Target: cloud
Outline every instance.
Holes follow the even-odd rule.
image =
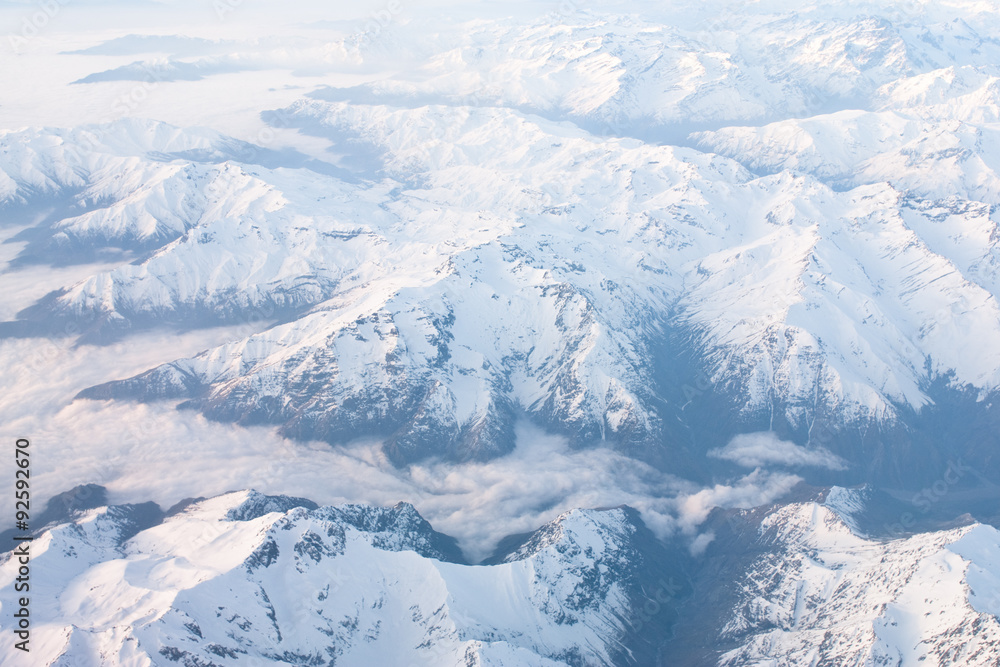
[[[697,529],[713,507],[747,507],[770,502],[787,492],[799,479],[791,475],[757,470],[739,479],[706,489],[605,448],[573,450],[564,439],[523,421],[516,428],[517,446],[510,455],[484,463],[423,463],[400,471],[385,459],[375,439],[334,445],[317,442],[294,442],[281,437],[272,427],[245,427],[214,422],[193,411],[178,411],[174,402],[141,403],[72,400],[80,389],[141,371],[253,333],[250,325],[199,330],[181,334],[149,331],[107,347],[74,346],[72,339],[0,339],[0,373],[9,383],[0,399],[0,419],[9,438],[26,437],[32,441],[32,472],[36,504],[81,483],[106,485],[112,503],[155,501],[165,508],[185,498],[216,495],[234,489],[255,488],[266,493],[306,496],[322,504],[359,503],[390,505],[400,501],[412,502],[437,530],[455,536],[471,559],[485,558],[506,535],[531,531],[569,509],[629,505],[639,510],[645,522],[659,537],[692,540],[696,552],[708,544],[707,537],[696,538]],[[15,273],[32,294],[0,298],[0,312],[12,312],[59,279],[75,279],[77,275],[49,275],[43,266]]]
[[[699,525],[705,521],[712,510],[716,508],[736,508],[747,509],[770,503],[787,494],[802,479],[797,476],[781,472],[773,473],[758,469],[731,484],[720,484],[677,497],[673,514],[677,521],[676,528],[686,535],[693,535]]]
[[[696,557],[702,555],[709,545],[715,538],[714,532],[708,531],[697,536],[691,543],[689,547],[689,551],[691,555]]]
[[[714,458],[731,461],[747,468],[756,468],[777,465],[788,467],[820,467],[832,470],[846,470],[846,462],[828,450],[821,447],[805,448],[788,441],[780,440],[774,432],[766,431],[736,435],[725,447],[709,450],[708,455]]]
[[[485,463],[423,463],[401,471],[386,460],[375,439],[334,446],[318,442],[294,442],[281,437],[272,427],[245,427],[214,422],[193,411],[178,411],[174,402],[141,403],[71,400],[78,390],[96,383],[129,374],[246,332],[221,329],[177,335],[150,332],[109,347],[80,346],[34,339],[0,340],[0,373],[13,381],[9,391],[0,398],[0,416],[10,436],[31,438],[37,502],[84,482],[107,486],[112,503],[154,501],[166,508],[184,498],[215,495],[234,489],[255,488],[266,493],[306,496],[322,504],[411,502],[439,531],[455,536],[470,558],[477,560],[490,554],[501,537],[531,531],[569,509],[629,505],[636,508],[656,535],[691,540],[713,507],[748,507],[772,501],[793,487],[798,477],[758,470],[728,484],[704,488],[607,449],[572,450],[566,440],[525,422],[516,426],[517,447],[510,455]],[[704,537],[693,545],[699,550],[707,544]]]

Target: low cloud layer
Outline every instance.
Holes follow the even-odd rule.
[[[517,426],[517,449],[505,457],[485,463],[448,464],[429,462],[400,471],[383,457],[377,441],[362,441],[336,446],[288,441],[270,427],[243,427],[213,422],[196,412],[177,410],[173,402],[143,404],[113,401],[72,401],[74,394],[88,385],[131,374],[246,332],[215,329],[178,336],[162,333],[144,334],[112,347],[72,347],[69,343],[38,340],[0,340],[0,370],[14,385],[0,400],[0,413],[9,437],[31,438],[36,502],[84,482],[105,485],[113,503],[155,501],[165,508],[183,499],[250,487],[268,493],[306,496],[322,504],[357,502],[387,505],[400,501],[411,502],[438,530],[457,537],[470,559],[488,556],[502,536],[533,530],[568,509],[631,505],[658,535],[707,544],[697,530],[713,507],[750,507],[779,498],[799,480],[794,475],[756,471],[731,483],[705,488],[666,474],[607,449],[572,450],[563,437],[548,434],[525,422]]]
[[[819,467],[831,470],[842,470],[846,468],[845,461],[823,447],[805,448],[788,441],[781,440],[775,433],[767,431],[737,435],[724,447],[711,450],[707,453],[710,457],[730,461],[747,468],[765,468],[769,466],[800,467]]]
[[[0,339],[0,373],[7,381],[7,391],[0,395],[0,417],[8,442],[19,437],[31,438],[33,499],[38,506],[54,495],[84,482],[107,486],[112,503],[155,501],[165,508],[185,498],[211,495],[250,487],[266,493],[306,496],[321,504],[356,502],[386,505],[409,501],[439,530],[456,537],[471,559],[485,558],[505,535],[530,531],[570,509],[629,505],[639,510],[650,528],[663,538],[677,537],[700,551],[712,538],[698,532],[713,507],[750,507],[776,500],[800,480],[792,474],[756,470],[738,480],[706,488],[667,474],[608,449],[573,450],[562,437],[549,434],[526,422],[517,425],[517,447],[510,455],[485,463],[424,463],[400,471],[385,459],[376,440],[360,441],[333,447],[325,443],[288,441],[270,427],[244,427],[213,422],[195,411],[178,411],[174,402],[144,404],[115,401],[72,400],[81,389],[114,379],[128,377],[146,369],[252,333],[249,325],[200,330],[180,335],[170,332],[147,332],[108,347],[74,346],[72,339]],[[14,312],[29,295],[0,297],[0,312]],[[26,286],[31,274],[45,271],[39,269],[23,272]],[[0,465],[11,476],[10,461]],[[49,288],[39,283],[36,292]]]

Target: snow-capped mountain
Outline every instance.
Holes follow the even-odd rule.
[[[531,535],[513,538],[491,565],[465,565],[454,541],[436,532],[405,502],[389,508],[352,505],[319,508],[303,499],[265,496],[252,491],[192,502],[136,526],[137,506],[113,506],[78,512],[73,521],[50,528],[31,545],[38,588],[32,656],[42,664],[156,664],[243,665],[252,664],[577,665],[650,664],[659,646],[650,640],[667,634],[676,617],[674,606],[689,591],[678,564],[629,508],[571,511]],[[4,557],[2,608],[13,604],[17,560]],[[643,620],[634,614],[651,594],[651,584],[671,587],[659,597],[657,619]],[[17,657],[7,651],[0,664],[16,664]]]
[[[17,53],[0,61],[6,97],[0,107],[0,266],[6,322],[0,322],[0,371],[14,386],[0,397],[0,418],[32,441],[34,505],[83,480],[89,501],[32,516],[34,657],[49,665],[835,665],[998,664],[1000,601],[1000,457],[1000,4],[993,0],[762,2],[459,3],[441,12],[393,1],[355,21],[359,9],[303,1],[280,19],[257,3],[176,1],[134,11],[162,16],[142,30],[105,24],[6,40]],[[14,608],[15,561],[0,562],[0,607]],[[92,9],[60,4],[50,30]],[[541,529],[503,539],[490,559],[468,563],[503,536],[548,521]],[[223,489],[256,487],[304,498]],[[0,3],[3,20],[23,4]]]
[[[909,413],[935,402],[928,385],[942,376],[983,396],[995,388],[1000,368],[1000,316],[991,206],[969,199],[928,200],[886,184],[870,184],[841,193],[808,175],[753,176],[731,161],[686,149],[601,139],[510,111],[467,109],[456,127],[451,109],[391,110],[312,102],[288,111],[317,124],[386,127],[384,136],[367,136],[400,162],[379,182],[358,184],[303,169],[211,165],[206,180],[186,179],[183,201],[198,201],[207,187],[226,188],[225,206],[209,207],[181,236],[146,257],[80,283],[26,311],[25,318],[39,323],[87,322],[89,339],[172,322],[212,324],[253,319],[291,320],[260,334],[159,368],[135,379],[85,392],[84,397],[186,398],[215,419],[280,423],[289,436],[342,441],[365,434],[388,438],[388,450],[400,463],[431,455],[484,459],[510,450],[513,417],[521,411],[584,444],[604,440],[654,460],[671,460],[670,427],[703,373],[741,427],[784,428],[806,442],[817,423],[837,432],[906,423]],[[416,117],[429,124],[434,141],[413,128]],[[423,183],[403,183],[402,164]],[[968,229],[957,237],[943,232],[942,225]],[[549,174],[569,174],[552,184]]]
[[[809,502],[734,512],[716,519],[716,543],[709,547],[705,566],[695,586],[695,595],[712,595],[712,605],[695,605],[678,626],[676,648],[681,664],[756,665],[836,664],[841,665],[995,665],[1000,658],[1000,588],[995,574],[1000,554],[1000,533],[991,526],[975,524],[887,540],[866,537],[849,528],[854,513],[864,514],[869,508],[863,492],[835,487],[827,493],[825,502]],[[706,627],[711,627],[716,637],[707,639]]]
[[[510,537],[486,564],[467,565],[451,539],[434,531],[409,505],[319,507],[306,500],[243,491],[186,503],[156,516],[143,506],[108,506],[77,512],[70,522],[52,526],[32,543],[36,597],[33,648],[40,664],[341,665],[399,664],[428,665],[878,664],[993,665],[1000,656],[1000,582],[995,575],[1000,556],[1000,533],[978,524],[884,541],[853,533],[843,519],[866,508],[857,491],[834,488],[824,502],[802,502],[738,512],[716,522],[716,538],[697,561],[656,541],[631,508],[571,511],[529,535]],[[0,604],[13,605],[17,561],[6,555],[0,569]],[[0,664],[18,664],[8,651]],[[693,564],[693,587],[684,571]]]
[[[704,476],[704,453],[743,431],[772,430],[807,447],[829,449],[856,468],[845,479],[902,482],[901,451],[919,454],[929,480],[955,451],[996,472],[976,434],[992,429],[1000,365],[995,155],[995,41],[960,21],[942,22],[930,5],[905,17],[820,7],[788,17],[775,8],[746,11],[745,24],[723,17],[711,26],[619,15],[613,21],[583,12],[531,21],[508,19],[446,26],[430,41],[415,23],[409,42],[393,27],[378,37],[383,53],[424,52],[412,74],[347,88],[321,87],[287,108],[262,112],[272,127],[327,142],[329,161],[228,138],[218,132],[132,119],[78,129],[9,131],[2,136],[3,206],[26,225],[19,262],[83,262],[119,253],[123,263],[45,297],[4,329],[14,335],[82,333],[81,342],[105,342],[156,326],[194,327],[262,320],[275,326],[129,379],[85,390],[81,398],[180,399],[215,420],[277,424],[286,436],[340,443],[359,437],[380,437],[390,458],[401,465],[429,457],[484,460],[512,451],[514,421],[523,415],[583,447],[602,442],[666,468]],[[685,138],[676,132],[699,123],[717,126]],[[184,52],[192,43],[167,41],[162,46]],[[111,78],[142,78],[137,66]],[[658,133],[688,147],[651,142]],[[778,118],[758,127],[731,124]],[[954,433],[947,444],[929,431]],[[972,5],[967,16],[990,20]]]

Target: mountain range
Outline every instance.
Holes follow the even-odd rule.
[[[29,285],[31,297],[4,297],[0,354],[20,384],[0,406],[21,428],[29,402],[50,384],[53,421],[112,429],[121,416],[166,409],[194,435],[185,443],[145,435],[128,455],[143,461],[151,448],[184,451],[184,464],[155,476],[182,478],[199,465],[207,424],[224,425],[244,444],[265,434],[295,453],[339,452],[380,467],[380,499],[417,477],[425,498],[457,488],[453,508],[431,516],[416,496],[385,508],[368,496],[321,506],[275,465],[254,475],[288,496],[220,489],[261,486],[249,478],[184,501],[128,484],[110,463],[85,506],[61,513],[54,476],[101,457],[39,434],[48,513],[35,523],[36,643],[43,664],[165,665],[834,665],[997,664],[1000,605],[1000,226],[1000,8],[995,1],[763,3],[517,3],[455,8],[447,18],[392,3],[365,20],[306,21],[240,32],[260,8],[216,7],[218,24],[169,23],[148,34],[112,29],[76,33],[59,50],[40,37],[17,56],[81,108],[62,117],[40,96],[38,122],[16,123],[17,99],[0,106],[0,225],[4,280]],[[535,503],[545,526],[501,539],[492,557],[472,559],[459,525],[464,505],[495,497],[482,470],[530,453],[537,438],[555,438],[569,453],[634,469],[621,507],[576,507],[546,496]],[[159,346],[102,373],[60,375],[64,357],[106,359],[120,344]],[[32,349],[56,349],[47,375],[19,373],[19,356]],[[0,606],[12,607],[15,560],[0,564]],[[339,498],[338,471],[315,465],[318,485]]]

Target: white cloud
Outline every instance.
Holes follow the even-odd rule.
[[[266,493],[306,496],[322,504],[356,502],[386,505],[409,501],[440,531],[455,536],[471,559],[486,557],[503,536],[533,530],[568,509],[629,505],[638,509],[649,526],[658,536],[694,535],[713,507],[747,507],[775,500],[798,481],[798,477],[756,471],[730,484],[705,489],[607,449],[573,450],[564,439],[522,422],[517,429],[517,449],[507,456],[485,463],[425,463],[399,471],[382,456],[377,441],[361,441],[334,447],[324,443],[288,441],[270,427],[242,427],[209,421],[197,412],[176,410],[174,402],[140,404],[116,401],[72,401],[73,395],[87,386],[136,373],[164,361],[194,353],[242,331],[216,329],[175,336],[163,333],[141,334],[113,347],[78,347],[36,339],[0,341],[0,372],[13,383],[0,400],[0,417],[8,437],[31,438],[36,502],[85,482],[107,486],[112,503],[155,501],[165,508],[187,497],[210,496],[234,489],[255,488]]]
[[[700,524],[705,521],[712,510],[716,508],[737,508],[746,509],[770,503],[787,494],[802,479],[797,476],[785,473],[772,473],[757,469],[732,484],[720,484],[677,497],[675,509],[677,520],[677,527],[685,534],[692,535]]]
[[[725,447],[711,450],[707,453],[711,457],[731,461],[747,468],[767,467],[769,465],[779,465],[789,467],[820,467],[832,470],[842,470],[846,468],[846,462],[823,447],[804,448],[789,441],[780,440],[774,432],[766,431],[736,435]]]
[[[30,437],[36,504],[41,505],[51,496],[81,483],[106,485],[113,503],[154,501],[165,508],[187,497],[210,496],[236,489],[255,488],[266,493],[306,496],[322,504],[356,502],[386,505],[408,500],[440,531],[455,536],[471,559],[487,556],[503,536],[533,530],[568,509],[629,505],[636,508],[656,535],[693,537],[713,507],[749,507],[777,499],[799,480],[795,476],[755,471],[737,481],[705,489],[607,449],[573,450],[563,439],[524,422],[517,427],[517,449],[507,456],[485,463],[425,463],[400,471],[383,457],[377,441],[361,441],[334,447],[325,443],[288,441],[270,427],[242,427],[209,421],[197,412],[177,410],[174,402],[140,404],[116,401],[72,401],[78,391],[93,385],[131,375],[250,333],[246,326],[200,330],[181,335],[149,331],[108,347],[74,346],[72,340],[0,339],[0,374],[8,380],[7,391],[0,396],[0,418],[7,438]],[[0,310],[11,312],[22,305],[0,299]],[[24,272],[26,286],[31,273],[45,274],[40,267]],[[35,285],[35,292],[46,292],[50,285]],[[707,537],[694,542],[704,548]],[[10,460],[0,466],[9,472]]]
[[[702,555],[710,543],[715,539],[715,535],[713,531],[710,531],[700,534],[692,541],[689,547],[689,552],[696,557]]]

